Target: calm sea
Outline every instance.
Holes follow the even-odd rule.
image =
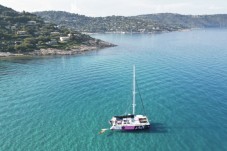
[[[183,32],[176,32],[152,35],[148,34],[114,34],[92,35],[96,37],[116,44],[119,46],[77,56],[46,57],[11,59],[0,59],[0,151],[7,151],[108,151],[150,151],[227,151],[227,145],[227,35],[227,29],[208,29]],[[145,107],[145,111],[150,120],[152,128],[148,131],[138,132],[114,132],[108,131],[102,135],[98,135],[100,129],[109,127],[108,121],[112,116],[131,112],[132,88],[132,67],[135,63],[137,80]],[[141,102],[137,94],[136,114],[143,114]]]

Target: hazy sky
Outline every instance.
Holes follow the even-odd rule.
[[[31,12],[37,11],[50,10],[59,10],[91,16],[101,16],[118,15],[122,15],[126,16],[143,14],[158,13],[162,13],[166,12],[186,14],[223,14],[223,13],[227,14],[227,0],[0,0],[0,4],[5,6],[10,7],[18,11],[23,11],[23,10]]]

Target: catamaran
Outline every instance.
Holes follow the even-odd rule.
[[[147,116],[143,115],[137,115],[135,114],[136,100],[136,96],[135,98],[136,92],[136,81],[135,68],[135,64],[133,67],[133,92],[132,109],[132,114],[117,116],[113,116],[111,120],[108,122],[112,125],[111,126],[110,130],[121,130],[128,131],[141,130],[148,129],[150,128],[150,124]]]

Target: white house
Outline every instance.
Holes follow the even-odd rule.
[[[60,32],[52,32],[49,34],[54,35],[60,35]]]
[[[18,36],[19,35],[24,35],[28,33],[25,31],[17,31]]]
[[[63,42],[71,40],[70,39],[70,37],[60,37],[60,41]]]
[[[50,24],[52,22],[48,21],[44,21],[45,24]]]
[[[16,30],[17,29],[16,26],[11,26],[11,30]]]
[[[30,25],[36,25],[36,21],[28,21],[27,24]]]

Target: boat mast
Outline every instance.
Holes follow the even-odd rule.
[[[135,91],[136,88],[135,77],[135,65],[133,65],[133,105],[132,103],[133,111],[133,115],[135,115],[135,105],[136,107],[135,100],[136,89]]]

